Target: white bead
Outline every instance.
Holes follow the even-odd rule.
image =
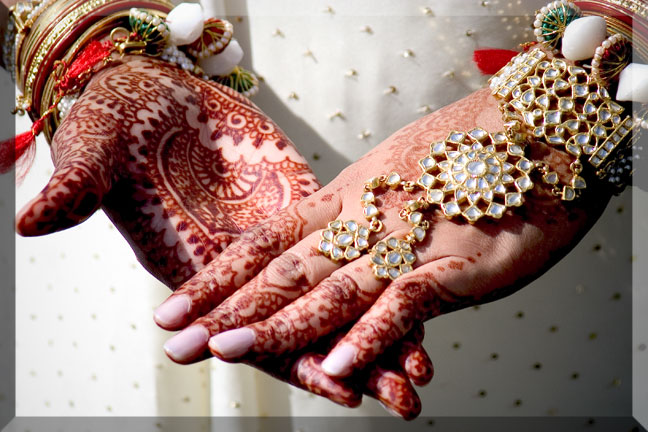
[[[590,16],[577,19],[571,22],[565,30],[562,42],[562,52],[565,58],[576,61],[589,59],[594,56],[596,48],[600,46],[607,37],[606,23],[604,18],[597,16]]]
[[[546,15],[549,11],[548,7],[544,6],[545,7],[542,7],[540,11],[541,11],[541,13]]]
[[[152,21],[152,25],[155,26],[159,26],[161,23],[161,21],[159,17],[154,17]]]
[[[199,60],[198,64],[202,68],[204,72],[210,76],[218,76],[227,75],[233,71],[243,57],[243,51],[238,42],[233,38],[228,45],[221,53]]]
[[[191,3],[181,3],[168,13],[166,21],[169,28],[170,34],[170,43],[174,45],[187,45],[195,41],[202,34],[204,26],[204,20],[202,8],[199,4]]]
[[[620,101],[631,101],[639,103],[648,103],[648,65],[635,63],[631,63],[622,71],[619,77],[619,81],[616,99]]]
[[[540,27],[542,24],[542,23],[538,18],[537,20],[535,20],[533,24],[535,28],[536,27]]]
[[[538,28],[539,29],[535,29],[534,32],[534,34],[537,36],[541,36],[542,34],[542,30]]]

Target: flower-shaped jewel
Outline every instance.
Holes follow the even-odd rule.
[[[619,75],[624,68],[629,64],[632,59],[632,44],[626,37],[619,33],[609,37],[596,49],[592,63],[592,76],[605,82],[609,82]]]
[[[502,217],[507,207],[519,206],[523,203],[522,193],[534,187],[529,175],[534,166],[525,156],[521,145],[509,142],[505,134],[499,133],[492,135],[479,127],[467,133],[451,132],[446,140],[431,145],[430,155],[419,162],[424,172],[417,183],[427,191],[426,199],[429,203],[440,205],[445,215],[449,217],[461,215],[471,223],[476,221],[484,215],[496,218]]]
[[[368,238],[371,232],[367,227],[361,226],[356,222],[351,220],[345,222],[336,220],[328,223],[328,228],[322,231],[318,250],[335,261],[343,259],[350,261],[354,260],[362,255],[362,251],[367,249],[369,245]]]
[[[388,278],[393,280],[400,276],[413,270],[412,265],[416,261],[416,257],[412,252],[411,244],[406,241],[393,238],[384,241],[380,241],[375,244],[371,251],[371,262],[375,277],[382,279]]]
[[[165,45],[169,37],[169,30],[168,26],[161,18],[156,15],[141,9],[131,8],[129,12],[129,23],[132,29],[146,45],[144,48],[148,53],[155,54],[161,50]]]
[[[566,28],[570,23],[581,16],[581,9],[569,0],[559,0],[551,3],[541,9],[535,17],[534,26],[534,32],[538,42],[544,43],[552,49],[556,48],[560,42]]]
[[[231,41],[233,34],[233,27],[231,23],[225,20],[210,18],[205,21],[203,31],[200,37],[188,46],[188,52],[195,57],[201,59],[217,54],[223,51]]]

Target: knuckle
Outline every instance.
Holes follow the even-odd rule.
[[[354,301],[357,299],[359,290],[357,282],[347,274],[340,272],[336,272],[328,278],[327,283],[329,286],[329,290],[332,296],[346,302]]]
[[[286,252],[273,260],[268,267],[266,276],[272,280],[284,282],[291,286],[300,285],[309,285],[309,282],[307,274],[307,267],[304,258],[298,254],[293,252]]]

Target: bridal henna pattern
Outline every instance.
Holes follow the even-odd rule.
[[[47,187],[18,217],[17,230],[24,235],[41,235],[83,222],[100,204],[131,244],[143,265],[157,277],[171,287],[177,287],[214,258],[245,230],[318,189],[319,185],[305,161],[286,137],[262,112],[236,92],[196,78],[176,68],[148,59],[134,59],[97,74],[55,135],[52,147],[56,171]]]
[[[282,132],[249,101],[231,90],[199,80],[172,67],[149,59],[134,59],[98,74],[93,80],[56,133],[52,146],[55,172],[47,187],[17,216],[17,230],[24,235],[41,235],[70,227],[82,222],[101,206],[128,240],[145,267],[173,289],[202,269],[182,290],[202,305],[218,303],[246,282],[272,258],[300,239],[307,223],[296,206],[273,220],[271,215],[317,190],[319,185],[305,162]],[[358,392],[347,389],[309,361],[302,361],[295,367],[296,357],[285,356],[266,364],[252,361],[257,367],[274,374],[284,373],[281,378],[307,389],[328,387],[327,397],[350,406],[360,400]],[[228,249],[221,256],[222,265],[215,269],[204,266],[236,239],[238,249]],[[209,281],[208,290],[196,280]],[[294,367],[300,373],[293,377],[289,373]]]
[[[331,376],[347,376],[371,363],[420,322],[446,312],[500,298],[518,289],[539,275],[572,248],[603,211],[606,201],[585,196],[577,205],[561,202],[544,187],[527,195],[525,208],[509,210],[499,222],[481,221],[471,225],[461,221],[448,220],[438,212],[428,212],[432,227],[418,250],[418,268],[388,286],[372,277],[368,266],[362,267],[361,259],[342,266],[338,264],[327,271],[331,283],[321,283],[277,312],[264,306],[268,298],[260,294],[268,286],[273,286],[273,280],[266,280],[262,287],[253,281],[239,291],[247,299],[239,299],[249,306],[244,311],[265,309],[268,313],[261,321],[215,336],[209,344],[214,354],[229,361],[269,352],[279,355],[305,346],[311,341],[345,324],[358,320],[322,363],[322,368]],[[302,202],[304,219],[318,218],[324,196],[343,203],[341,211],[325,220],[362,220],[357,196],[367,176],[384,174],[375,167],[393,168],[414,179],[418,170],[416,148],[426,149],[431,141],[447,135],[448,129],[467,130],[477,125],[489,130],[501,130],[501,117],[496,103],[485,90],[465,99],[402,129],[348,169],[316,195]],[[401,195],[394,199],[395,191],[380,196],[386,237],[398,237],[407,232],[407,225],[399,219],[397,205],[403,202]],[[537,146],[533,157],[551,161],[552,166],[565,165],[565,160],[558,151]],[[309,246],[309,236],[293,247]],[[236,323],[241,317],[230,316],[237,311],[228,310],[231,322]],[[334,315],[336,326],[326,325]],[[212,324],[203,320],[203,326]]]

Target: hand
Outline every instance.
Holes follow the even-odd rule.
[[[568,252],[600,215],[608,200],[607,196],[587,194],[573,203],[560,202],[540,180],[534,189],[526,193],[524,206],[508,211],[501,220],[482,219],[472,225],[456,218],[449,220],[434,208],[426,214],[431,226],[425,241],[416,247],[417,263],[415,270],[388,284],[373,277],[367,255],[350,263],[335,263],[317,252],[321,229],[332,219],[363,221],[359,199],[365,181],[370,177],[396,171],[408,179],[416,179],[420,174],[417,162],[428,152],[430,142],[445,139],[451,130],[468,131],[478,125],[492,132],[503,130],[501,115],[488,90],[482,90],[402,129],[337,177],[333,182],[296,205],[288,208],[255,229],[258,238],[249,238],[246,245],[232,244],[224,256],[236,275],[229,277],[218,259],[176,293],[188,306],[174,316],[174,322],[186,324],[196,320],[189,328],[203,328],[210,336],[226,328],[243,327],[214,336],[208,345],[214,354],[229,361],[282,354],[308,346],[314,340],[356,320],[350,331],[340,340],[322,366],[330,376],[345,377],[363,368],[421,321],[467,306],[491,301],[509,294],[536,278]],[[387,237],[402,238],[411,228],[397,216],[404,202],[413,196],[404,192],[389,192],[379,197],[385,229],[371,241]],[[531,158],[546,161],[565,179],[570,159],[557,150],[536,144]],[[220,301],[212,301],[215,292],[227,285],[241,287],[235,294],[203,317],[199,318]]]
[[[409,419],[418,416],[421,407],[419,399],[410,381],[417,385],[427,384],[432,378],[433,366],[421,344],[423,333],[422,326],[366,369],[366,373],[345,381],[329,377],[321,368],[321,362],[334,342],[344,336],[345,328],[331,338],[308,346],[303,350],[281,356],[254,355],[248,358],[245,362],[296,386],[326,397],[334,402],[348,406],[357,406],[361,401],[362,393],[377,398],[392,412]],[[286,243],[294,243],[302,235],[299,227],[306,223],[299,216],[301,204],[297,203],[292,210],[294,216],[284,212],[269,219],[267,223],[253,227],[244,233],[213,262],[180,288],[156,311],[155,318],[158,325],[168,330],[180,330],[192,321],[186,319],[189,306],[194,307],[189,314],[200,316],[226,299],[240,299],[245,303],[247,294],[240,295],[236,288],[248,281],[281,251]],[[225,317],[222,321],[215,317],[209,318],[210,328],[199,324],[191,326],[169,340],[165,345],[165,351],[172,360],[183,364],[192,363],[212,356],[206,346],[210,335],[239,326],[247,320],[253,322],[254,314],[234,321]],[[268,301],[277,301],[277,308],[286,300],[282,295]],[[264,284],[264,280],[257,278],[255,283]],[[290,271],[290,263],[286,262],[286,271]],[[281,226],[272,222],[283,221]]]
[[[223,86],[199,79],[176,67],[150,58],[127,57],[125,62],[97,73],[57,131],[52,142],[52,153],[55,169],[47,187],[17,215],[17,231],[23,235],[41,235],[68,228],[84,221],[101,206],[126,238],[145,268],[171,288],[175,288],[212,260],[246,229],[318,189],[319,185],[306,162],[279,128],[246,98]]]
[[[68,228],[84,221],[101,206],[127,239],[145,268],[173,289],[201,269],[247,229],[320,187],[306,162],[276,125],[245,98],[222,86],[201,80],[168,64],[147,58],[131,57],[124,63],[102,71],[95,76],[55,134],[52,144],[55,172],[45,189],[21,211],[17,218],[17,231],[23,235],[42,235]],[[306,388],[313,387],[315,382],[327,389],[318,393],[349,406],[360,402],[358,387],[330,379],[317,367],[322,359],[313,354],[300,360],[293,379],[291,367],[279,370],[278,363],[292,366],[298,359],[281,358],[265,367]],[[391,366],[367,381],[367,389],[395,406],[414,405],[418,399],[409,382]],[[403,363],[419,383],[431,379],[431,363],[419,343],[407,342],[401,348]]]

